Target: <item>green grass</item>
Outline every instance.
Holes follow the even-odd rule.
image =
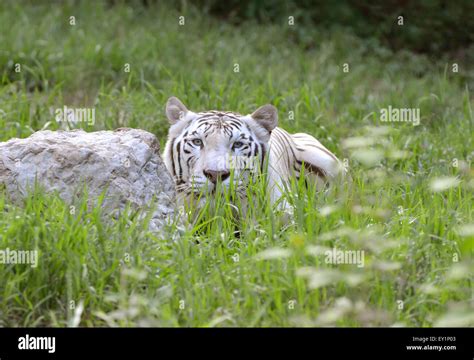
[[[225,200],[197,215],[200,221],[187,228],[171,224],[162,235],[147,232],[147,223],[130,210],[116,221],[105,221],[99,206],[88,212],[85,198],[72,214],[68,203],[38,190],[21,204],[12,204],[4,190],[0,194],[0,249],[39,249],[38,268],[21,265],[0,265],[0,326],[293,326],[316,325],[359,326],[393,326],[472,325],[474,232],[458,230],[473,223],[474,175],[470,162],[473,156],[473,69],[456,58],[435,59],[406,52],[393,53],[370,40],[359,40],[347,30],[326,30],[251,23],[235,28],[189,7],[182,13],[168,7],[112,6],[69,2],[52,8],[24,1],[8,1],[0,3],[0,23],[7,31],[0,31],[0,142],[13,137],[26,137],[36,130],[60,128],[51,111],[64,106],[96,108],[96,123],[92,126],[81,124],[88,132],[125,126],[144,129],[156,134],[164,146],[168,125],[163,109],[168,96],[177,95],[191,110],[224,109],[248,113],[269,102],[279,109],[280,125],[289,131],[309,132],[350,165],[351,186],[338,186],[322,194],[294,183],[289,198],[296,208],[293,221],[286,225],[265,200],[263,184],[256,184],[247,220],[236,223]],[[421,124],[380,122],[379,111],[387,106],[421,108]],[[326,264],[324,250],[335,247],[342,250],[365,250],[365,267]],[[459,178],[459,184],[434,192],[430,181],[446,176]],[[317,43],[317,48],[307,50],[301,40],[306,37]],[[355,148],[351,146],[356,136],[365,140]],[[69,26],[69,16],[76,16],[76,26]],[[459,73],[452,72],[452,63],[459,63]],[[177,24],[180,15],[185,16],[185,26]],[[350,65],[348,74],[342,71],[344,62]],[[131,72],[123,72],[125,63],[130,64]],[[21,63],[21,72],[15,72],[15,63]],[[375,153],[381,161],[369,162]]]

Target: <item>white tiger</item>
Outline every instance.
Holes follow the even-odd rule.
[[[290,134],[277,126],[278,122],[277,109],[271,105],[264,105],[251,114],[243,115],[234,112],[220,111],[191,112],[175,97],[170,97],[166,105],[166,114],[171,124],[163,156],[166,167],[175,179],[177,191],[183,201],[191,197],[212,195],[219,183],[228,187],[231,180],[231,169],[234,168],[233,181],[238,193],[245,193],[246,185],[252,172],[268,171],[268,186],[271,203],[277,202],[282,195],[285,187],[293,176],[298,179],[303,165],[305,179],[319,184],[335,178],[343,173],[342,167],[338,158],[312,136],[304,133]],[[244,160],[257,160],[253,162]],[[267,169],[263,168],[266,163]]]

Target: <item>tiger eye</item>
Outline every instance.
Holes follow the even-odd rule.
[[[201,147],[203,144],[202,140],[200,139],[193,139],[192,142],[193,145]]]
[[[244,143],[243,142],[237,141],[238,142],[234,142],[233,147],[236,148],[240,148],[244,146]]]

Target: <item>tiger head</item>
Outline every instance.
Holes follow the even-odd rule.
[[[166,114],[171,124],[164,153],[164,159],[166,167],[175,178],[178,193],[183,193],[187,195],[212,194],[220,184],[228,188],[232,182],[237,191],[245,189],[252,173],[259,171],[264,163],[268,149],[271,131],[277,126],[278,118],[276,107],[269,105],[264,105],[251,114],[243,115],[234,112],[218,111],[193,112],[187,109],[180,100],[172,96],[166,103]]]

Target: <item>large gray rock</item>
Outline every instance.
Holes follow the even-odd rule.
[[[0,143],[0,185],[4,184],[9,195],[13,201],[19,200],[28,194],[36,182],[48,192],[56,191],[62,199],[71,204],[83,194],[85,184],[89,195],[89,205],[93,206],[101,193],[106,191],[103,207],[105,214],[117,215],[129,203],[134,209],[154,209],[150,223],[151,230],[159,230],[175,209],[175,189],[172,177],[168,172],[159,154],[159,143],[154,135],[142,130],[122,128],[114,131],[103,131],[88,133],[82,130],[66,131],[39,131],[24,139],[12,139],[6,142]]]

